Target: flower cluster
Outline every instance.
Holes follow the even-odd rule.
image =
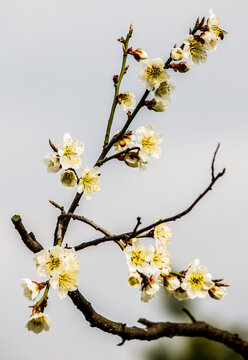
[[[80,195],[83,191],[84,198],[87,200],[92,199],[93,195],[93,192],[100,190],[101,186],[101,183],[98,177],[99,175],[99,167],[94,167],[91,171],[87,166],[83,166],[81,170],[81,177],[79,178],[75,170],[80,169],[82,161],[81,159],[84,152],[84,145],[81,141],[73,140],[69,133],[66,133],[63,138],[63,142],[56,147],[50,142],[50,146],[51,145],[55,153],[50,153],[43,157],[43,161],[46,166],[47,164],[47,171],[51,173],[55,173],[63,169],[60,180],[62,184],[67,188],[72,188],[78,183],[77,191]]]
[[[220,280],[213,280],[211,275],[205,266],[200,265],[200,261],[196,258],[189,266],[187,270],[177,274],[172,272],[167,276],[164,277],[164,286],[165,290],[168,295],[173,294],[178,300],[193,299],[197,297],[200,298],[204,298],[208,295],[215,299],[219,300],[223,299],[227,292],[226,289],[226,285],[220,283]]]
[[[166,248],[171,236],[171,231],[169,225],[164,223],[155,227],[154,234],[156,233],[155,240],[155,247],[151,245],[145,247],[141,239],[137,238],[132,239],[131,244],[127,244],[124,251],[129,270],[128,284],[132,287],[141,289],[141,301],[147,302],[153,298],[163,284],[163,277],[168,275],[170,272],[170,254]]]
[[[219,39],[223,39],[226,32],[219,27],[220,23],[219,19],[210,8],[206,26],[202,25],[199,30],[197,30],[195,34],[190,34],[185,38],[184,43],[183,53],[184,57],[189,59],[194,65],[199,65],[201,61],[202,63],[206,62],[207,58],[207,51],[216,51]]]
[[[122,136],[120,140],[115,143],[115,151],[117,154],[121,151],[127,150],[125,154],[121,154],[118,160],[124,160],[127,165],[131,167],[139,167],[140,170],[144,170],[149,160],[150,156],[157,159],[160,157],[161,151],[159,144],[163,141],[163,137],[161,133],[155,132],[152,124],[149,124],[145,126],[138,127],[134,136],[131,132],[126,133]]]
[[[26,325],[27,329],[36,333],[49,330],[50,324],[50,320],[48,315],[44,314],[44,309],[47,304],[47,294],[50,286],[56,290],[59,297],[63,300],[67,295],[69,291],[75,291],[78,287],[77,279],[79,275],[80,269],[79,259],[76,254],[75,249],[64,249],[57,245],[48,250],[42,250],[34,255],[33,259],[36,265],[37,270],[39,277],[50,277],[49,281],[38,283],[28,279],[23,279],[22,284],[21,284],[24,290],[24,296],[33,301],[37,298],[43,288],[46,288],[44,295],[33,307],[33,313]]]
[[[147,105],[149,109],[152,109],[158,112],[162,112],[168,109],[171,101],[171,94],[175,89],[175,85],[170,78],[169,74],[165,68],[165,62],[160,58],[141,60],[140,63],[142,67],[142,72],[138,74],[138,81],[144,81],[146,84],[146,88],[150,91],[154,91],[154,99],[150,101],[147,101]]]

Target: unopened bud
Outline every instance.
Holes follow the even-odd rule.
[[[183,51],[182,49],[178,47],[174,47],[171,52],[170,57],[173,59],[171,60],[178,61],[182,60],[184,56]]]
[[[118,75],[114,75],[113,77],[113,81],[115,85],[118,81],[119,77]]]
[[[132,50],[132,48],[129,49],[130,54],[134,56],[134,58],[138,61],[148,59],[149,56],[148,55],[143,49],[139,48],[135,50]]]
[[[179,71],[181,73],[185,73],[189,71],[190,69],[190,67],[188,63],[184,62],[180,62],[180,63],[175,64],[177,63],[175,63],[171,65],[171,66],[175,72]]]
[[[123,36],[122,36],[116,40],[120,42],[122,43],[125,43],[125,40]]]
[[[214,286],[208,291],[210,296],[216,300],[222,300],[225,296],[227,293],[227,291],[225,287],[219,286]]]

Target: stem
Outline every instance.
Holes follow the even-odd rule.
[[[109,139],[109,137],[113,121],[115,111],[117,103],[118,103],[117,97],[119,93],[119,90],[122,79],[127,70],[126,67],[127,54],[128,46],[129,41],[132,35],[132,31],[129,31],[126,37],[126,39],[123,48],[123,57],[121,69],[119,77],[117,82],[114,84],[115,88],[115,92],[110,115],[108,122],[104,143],[104,147],[108,145]]]
[[[35,305],[36,308],[39,308],[42,304],[48,297],[49,287],[50,289],[50,285],[51,284],[47,283],[46,288],[42,297]]]
[[[135,146],[137,147],[132,147],[117,153],[111,156],[106,158],[101,161],[101,165],[107,162],[108,161],[109,161],[116,158],[118,159],[120,155],[129,153],[129,152],[134,150],[138,150],[141,148],[139,147]]]

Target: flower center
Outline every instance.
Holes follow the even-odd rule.
[[[63,156],[67,157],[71,159],[71,157],[73,157],[77,155],[75,151],[72,150],[74,149],[70,146],[66,146],[64,152]]]
[[[133,251],[132,254],[131,258],[131,262],[136,265],[142,264],[145,260],[145,251],[143,250],[136,250],[138,251]]]
[[[50,258],[46,264],[46,266],[49,272],[54,270],[55,269],[56,269],[61,266],[61,262],[60,258],[56,257],[54,257],[54,256],[50,254]]]
[[[145,76],[146,77],[148,81],[153,82],[151,83],[160,82],[162,78],[163,80],[164,70],[161,66],[154,64],[152,64],[152,65],[148,67],[144,70]]]
[[[142,146],[145,150],[146,151],[150,154],[154,151],[157,150],[158,142],[159,141],[152,136],[150,135],[146,135],[148,136],[144,136],[142,140]]]
[[[192,274],[190,278],[190,282],[191,286],[195,289],[201,289],[202,287],[203,281],[204,279],[202,275],[196,274]]]
[[[134,286],[139,284],[139,282],[138,278],[134,276],[130,276],[128,279],[128,282],[130,286]]]

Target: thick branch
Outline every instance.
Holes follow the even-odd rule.
[[[32,232],[28,233],[22,222],[22,220],[20,216],[18,215],[14,215],[11,219],[11,220],[19,234],[24,243],[31,251],[35,253],[41,251],[43,248],[41,244],[37,241],[33,233]]]
[[[202,337],[219,342],[229,347],[241,355],[246,359],[248,359],[248,342],[244,341],[238,335],[211,326],[204,322],[197,321],[193,323],[188,323],[152,322],[145,319],[140,319],[139,322],[146,326],[146,328],[133,327],[129,327],[124,324],[112,321],[95,312],[92,306],[83,296],[78,290],[73,292],[69,292],[69,296],[75,305],[83,314],[92,327],[96,327],[107,333],[120,336],[124,340],[132,340],[136,339],[149,341],[165,337],[173,338],[175,336],[198,337]]]
[[[146,328],[132,327],[127,327],[126,324],[114,322],[104,317],[96,312],[91,305],[77,289],[76,291],[70,292],[68,294],[74,304],[83,314],[92,327],[96,327],[111,334],[120,336],[123,341],[136,339],[149,341],[165,337],[171,338],[175,336],[198,337],[202,337],[222,343],[240,354],[246,359],[248,359],[248,342],[244,341],[236,334],[231,333],[227,331],[221,330],[211,326],[204,322],[197,321],[191,324],[181,323],[159,322],[157,323],[149,321],[145,319],[140,319],[139,322],[146,326]],[[20,216],[16,215],[12,217],[12,221],[21,237],[24,243],[34,254],[44,248],[37,242],[32,234],[27,232],[21,220]]]

